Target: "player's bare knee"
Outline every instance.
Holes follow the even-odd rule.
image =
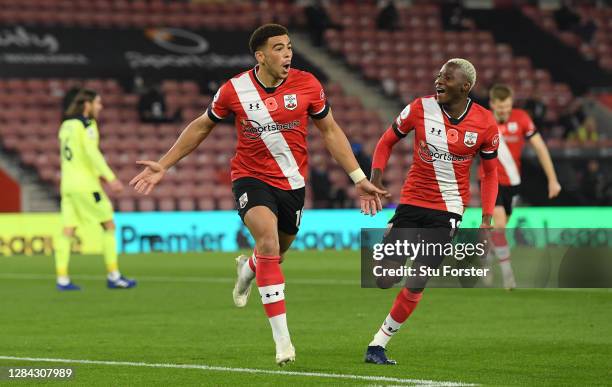
[[[384,259],[381,263],[382,269],[381,271],[382,275],[376,277],[376,283],[377,287],[383,289],[387,289],[392,287],[401,281],[404,277],[401,275],[396,275],[397,271],[404,264],[395,260],[389,259]]]
[[[496,221],[494,223],[493,228],[497,230],[501,230],[506,228],[507,224],[505,220],[506,219],[499,221],[500,222]]]
[[[507,222],[507,217],[506,212],[504,208],[500,206],[496,206],[494,209],[493,214],[493,227],[497,229],[501,229],[506,228]]]
[[[382,276],[376,278],[376,284],[378,288],[383,289],[387,289],[391,288],[400,281],[400,280],[395,277],[389,276]]]
[[[256,240],[256,249],[259,254],[267,256],[278,256],[280,253],[279,243],[277,237],[273,235],[264,235]]]

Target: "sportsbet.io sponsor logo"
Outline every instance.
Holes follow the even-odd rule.
[[[471,160],[473,156],[471,155],[458,155],[445,151],[438,150],[437,147],[424,141],[421,141],[418,150],[419,157],[425,162],[432,163],[437,160],[446,162],[459,163],[467,162]]]
[[[263,125],[259,124],[256,120],[244,119],[241,122],[243,133],[244,136],[249,139],[254,140],[260,139],[262,135],[266,133],[277,133],[283,131],[291,130],[296,128],[300,126],[300,120],[295,120],[288,123],[278,123],[274,122],[269,124]]]

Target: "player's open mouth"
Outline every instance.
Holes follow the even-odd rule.
[[[289,71],[291,64],[289,63],[285,64],[282,65],[282,66],[285,71]]]
[[[443,88],[436,88],[436,94],[439,96],[443,95],[444,93],[445,95],[445,89]]]

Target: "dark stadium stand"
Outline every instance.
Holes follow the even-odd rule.
[[[375,1],[363,2],[331,2],[327,10],[332,21],[341,28],[327,30],[324,36],[327,48],[366,78],[378,83],[392,80],[396,86],[398,100],[404,104],[416,96],[432,94],[433,78],[444,61],[451,57],[467,57],[477,66],[480,87],[499,81],[511,84],[515,89],[519,103],[531,96],[537,88],[548,109],[547,121],[555,122],[575,97],[567,84],[553,81],[549,70],[535,68],[528,56],[516,56],[510,46],[496,41],[494,35],[488,30],[444,31],[440,7],[432,2],[416,1],[409,7],[399,7],[401,29],[392,32],[377,30],[374,16],[378,11]],[[183,124],[140,124],[137,107],[139,95],[127,92],[119,79],[0,78],[0,142],[5,150],[16,153],[24,166],[35,169],[43,181],[58,189],[59,177],[57,133],[60,121],[60,104],[65,91],[77,83],[98,90],[102,95],[105,108],[100,122],[101,146],[110,164],[125,184],[141,170],[134,162],[139,159],[158,158],[175,140]],[[227,31],[251,30],[262,22],[274,21],[293,26],[305,26],[303,6],[287,1],[235,2],[200,2],[69,0],[0,0],[0,23],[8,25],[72,27],[94,27],[106,29],[137,28],[164,26]],[[115,200],[116,209],[122,211],[234,209],[229,179],[229,162],[235,147],[235,130],[229,122],[220,124],[194,154],[184,160],[168,174],[167,180],[149,197],[142,197],[129,190]],[[365,154],[371,156],[377,140],[389,122],[382,122],[377,112],[365,110],[359,98],[345,95],[341,84],[330,82],[325,87],[336,118],[352,143],[361,145]],[[185,122],[201,114],[212,98],[209,91],[202,92],[197,82],[188,80],[164,80],[162,86],[170,113],[180,108]],[[610,10],[600,13],[588,8],[580,8],[580,13],[594,18],[598,27],[592,47],[602,66],[609,68],[612,57]],[[345,190],[349,198],[355,198],[352,185],[330,158],[316,129],[311,125],[309,139],[311,158],[323,154],[331,183],[335,190]],[[392,157],[385,175],[389,190],[397,197],[409,166],[412,152],[407,142],[402,142]],[[522,11],[552,31],[556,30],[550,12],[526,6]],[[549,148],[561,148],[564,144],[557,131],[550,131],[547,140]],[[312,190],[308,185],[306,207],[312,207]],[[472,204],[478,204],[477,184],[472,189]],[[563,41],[574,41],[564,33],[559,33]]]
[[[38,0],[24,0],[20,1],[2,0],[0,4],[0,22],[10,24],[95,27],[112,28],[166,26],[197,28],[203,27],[228,30],[243,29],[251,29],[262,20],[258,17],[268,9],[273,10],[280,16],[281,22],[288,23],[291,16],[291,8],[281,2],[272,6],[265,2],[256,5],[251,2],[234,2],[230,3],[166,1],[158,0],[149,1],[107,0],[90,1],[86,0],[60,0],[56,1]]]
[[[415,5],[408,8],[399,8],[402,29],[394,32],[376,30],[374,15],[377,11],[375,3],[357,7],[341,6],[329,6],[330,17],[343,25],[342,31],[329,29],[326,33],[326,43],[331,52],[343,56],[348,64],[361,71],[367,79],[382,81],[391,78],[396,84],[399,97],[408,102],[416,96],[431,94],[434,77],[445,60],[454,57],[469,57],[478,70],[479,82],[483,85],[490,85],[497,81],[507,83],[514,87],[518,102],[530,97],[537,86],[542,95],[542,99],[548,106],[548,120],[555,121],[562,110],[573,98],[572,92],[566,84],[553,82],[548,71],[534,68],[528,57],[516,57],[510,45],[497,43],[490,32],[480,30],[456,31],[444,31],[441,24],[440,8],[436,5],[430,4]],[[352,13],[351,18],[341,17],[348,13]]]
[[[58,189],[60,179],[57,134],[60,122],[60,106],[63,95],[72,85],[79,84],[100,91],[105,107],[100,120],[101,147],[109,163],[125,184],[141,170],[134,162],[140,159],[156,159],[173,144],[184,124],[143,124],[139,122],[137,109],[138,95],[124,92],[116,80],[91,79],[83,82],[75,79],[2,79],[0,83],[0,131],[1,142],[5,150],[18,154],[23,165],[37,170],[42,180]],[[185,210],[234,209],[229,178],[229,160],[235,149],[235,130],[230,123],[221,123],[193,155],[181,161],[150,198],[144,198],[127,189],[114,203],[119,211],[145,211],[157,209],[164,211]],[[365,110],[358,99],[344,95],[341,85],[331,83],[327,88],[327,94],[334,107],[335,117],[349,135],[352,141],[362,143],[370,154],[380,133],[385,128],[376,113]],[[165,80],[162,85],[170,112],[181,107],[184,119],[188,120],[202,113],[210,102],[212,96],[200,94],[198,84],[192,81]],[[311,125],[309,139],[311,155],[328,154],[316,128]],[[332,181],[336,189],[345,189],[351,194],[348,177]],[[339,169],[334,165],[329,165],[330,170]],[[309,198],[307,206],[312,205]]]
[[[593,21],[595,29],[592,34],[592,41],[588,42],[579,36],[579,27],[572,30],[560,30],[555,20],[554,11],[531,6],[526,6],[522,7],[523,13],[545,30],[556,35],[561,40],[565,43],[576,48],[582,53],[585,58],[597,60],[600,66],[608,70],[612,70],[612,9],[608,8],[598,8],[584,4],[577,6],[575,11],[582,21]]]

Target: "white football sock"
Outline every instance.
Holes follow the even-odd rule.
[[[118,281],[121,276],[120,272],[117,270],[115,270],[109,273],[108,272],[107,278],[112,281]]]
[[[57,284],[63,286],[67,286],[69,283],[70,285],[70,280],[69,276],[58,276],[57,279]]]
[[[269,318],[270,325],[272,329],[272,332],[275,343],[278,343],[281,338],[289,338],[290,336],[288,329],[286,317],[286,313],[284,313],[279,315]]]
[[[402,324],[396,321],[388,313],[388,315],[380,328],[374,336],[373,340],[369,344],[369,346],[382,346],[384,349],[391,338],[400,328]]]

